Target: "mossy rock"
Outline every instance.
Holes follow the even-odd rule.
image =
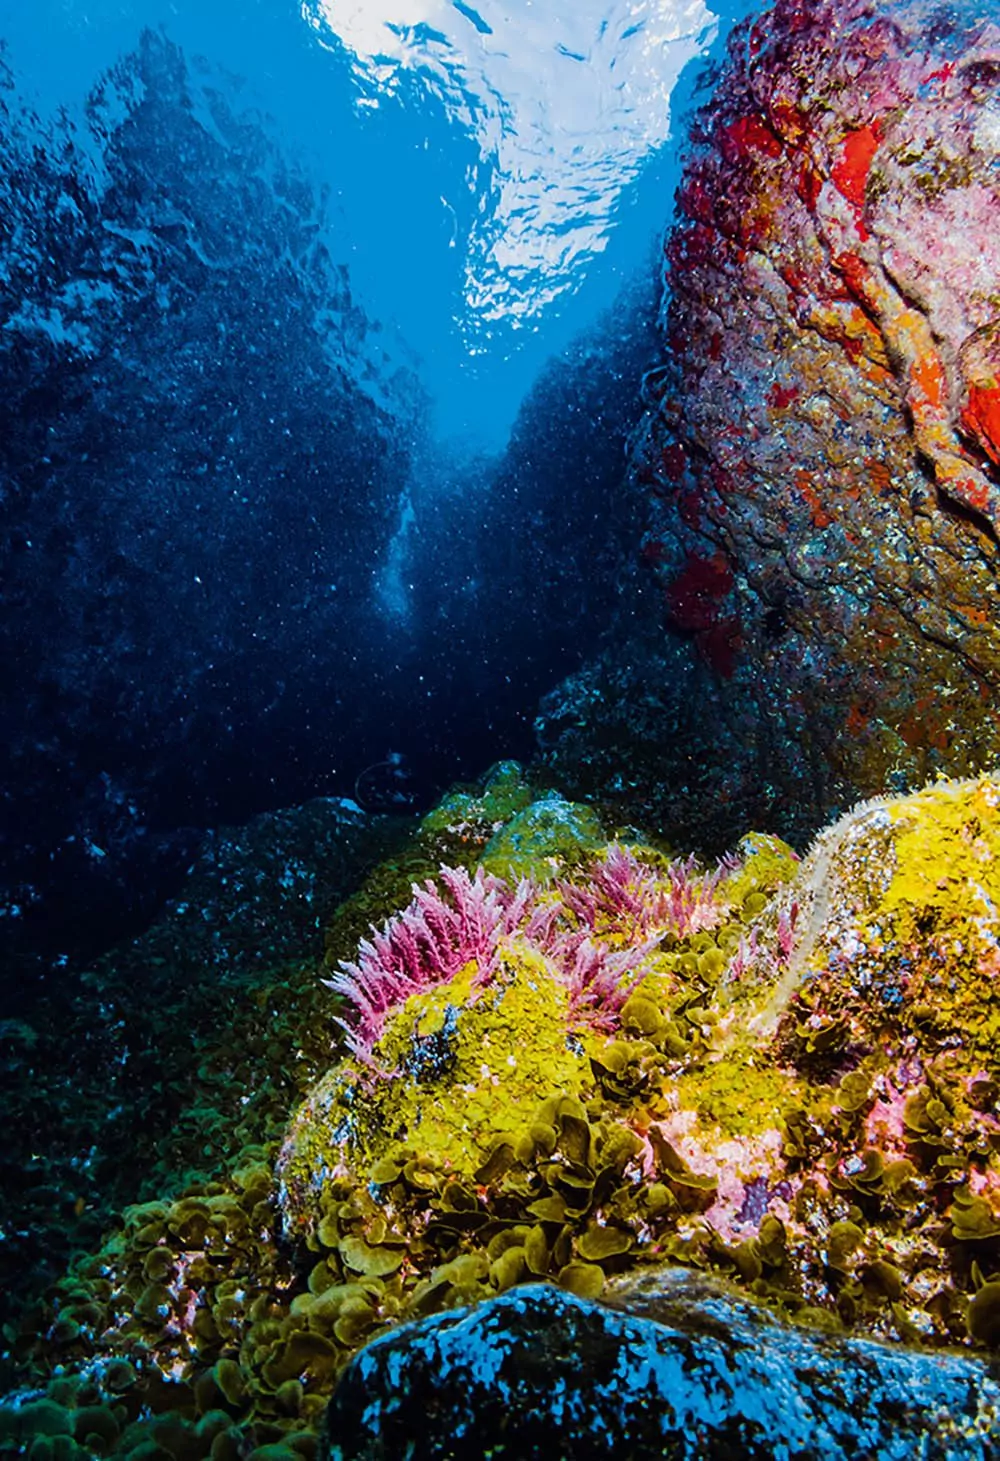
[[[498,825],[505,825],[531,805],[534,794],[520,765],[516,761],[508,760],[496,764],[485,776],[478,791],[454,791],[445,796],[437,807],[423,817],[420,826],[422,838],[429,839],[446,834],[460,834],[469,828],[494,830]]]
[[[549,878],[568,861],[578,861],[583,854],[597,850],[606,844],[606,836],[596,812],[583,804],[568,801],[553,793],[527,805],[500,828],[488,843],[482,857],[482,864],[486,869],[515,880],[521,877]]]

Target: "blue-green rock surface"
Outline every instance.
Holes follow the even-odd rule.
[[[477,1458],[643,1461],[857,1461],[991,1461],[1000,1456],[1000,1371],[959,1355],[925,1354],[786,1326],[681,1271],[621,1290],[628,1312],[539,1285],[519,1288],[474,1308],[431,1317],[376,1340],[355,1358],[331,1400],[321,1455],[328,1461],[470,1461]]]

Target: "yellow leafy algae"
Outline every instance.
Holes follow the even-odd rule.
[[[362,1175],[399,1144],[419,1151],[422,1158],[468,1177],[479,1167],[490,1148],[505,1136],[514,1141],[527,1126],[538,1104],[554,1091],[578,1096],[590,1072],[582,1041],[567,1038],[568,993],[540,953],[514,941],[502,951],[498,969],[488,984],[475,988],[476,965],[467,965],[451,981],[410,997],[390,1018],[372,1053],[374,1062],[392,1076],[382,1079],[351,1060],[336,1068],[311,1101],[309,1118],[299,1126],[290,1162],[317,1170],[346,1170]]]

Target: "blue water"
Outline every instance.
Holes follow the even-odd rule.
[[[172,41],[239,77],[240,95],[274,117],[280,134],[333,195],[337,257],[348,263],[353,290],[368,314],[386,327],[396,349],[414,351],[433,401],[436,432],[469,448],[492,450],[502,446],[523,397],[547,358],[565,347],[611,305],[624,281],[651,264],[676,177],[677,130],[671,125],[671,93],[681,69],[716,44],[746,3],[707,6],[700,0],[580,0],[571,7],[541,0],[470,6],[439,0],[250,0],[31,0],[3,0],[0,27],[20,87],[46,115],[63,106],[78,110],[98,75],[134,46],[142,26],[162,26]]]
[[[531,757],[537,699],[589,656],[635,559],[635,503],[623,489],[626,441],[640,411],[639,380],[657,357],[661,238],[670,216],[686,113],[744,0],[578,0],[574,7],[523,0],[0,0],[0,130],[9,129],[0,178],[0,663],[9,701],[0,726],[0,939],[32,924],[62,954],[88,923],[110,940],[125,908],[142,921],[208,827],[317,795],[349,795],[370,766],[391,766],[381,800],[418,807],[503,756]]]

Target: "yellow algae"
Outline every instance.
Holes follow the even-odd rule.
[[[722,1059],[697,1066],[678,1075],[673,1083],[674,1096],[680,1108],[697,1111],[700,1122],[715,1127],[724,1136],[753,1137],[781,1123],[785,1107],[801,1090],[801,1079],[792,1073],[770,1065],[759,1067],[732,1059],[731,1054]]]
[[[889,1009],[902,1028],[917,1031],[930,1047],[959,1046],[969,1067],[979,1062],[996,1065],[1000,1018],[993,992],[1000,960],[1000,787],[993,777],[957,781],[944,779],[914,794],[880,799],[857,808],[821,839],[810,859],[803,895],[810,905],[808,925],[791,964],[797,983],[832,966],[851,971],[855,987],[870,991],[852,1016],[873,1023]]]
[[[464,970],[453,990],[450,986],[413,997],[391,1022],[374,1055],[390,1064],[397,1062],[403,1077],[394,1081],[391,1096],[392,1121],[405,1129],[405,1140],[468,1175],[482,1162],[484,1154],[501,1136],[517,1136],[541,1100],[555,1091],[578,1094],[588,1063],[567,1042],[568,995],[541,955],[521,947],[506,950],[495,978],[470,1001],[468,973]],[[429,1018],[438,1030],[445,1029],[448,1008],[463,1011],[447,1041],[439,1075],[432,1064],[425,1069],[417,1061],[424,1024]]]
[[[578,1096],[591,1073],[582,1042],[567,1039],[568,993],[540,953],[514,941],[502,951],[497,971],[487,985],[475,988],[476,965],[466,965],[451,981],[410,997],[391,1017],[372,1053],[374,1063],[388,1074],[380,1078],[350,1059],[336,1069],[324,1095],[312,1098],[307,1118],[296,1134],[297,1152],[288,1153],[292,1171],[303,1161],[314,1170],[344,1170],[361,1175],[400,1143],[459,1175],[471,1176],[500,1138],[515,1138],[527,1127],[539,1103],[554,1092]]]
[[[394,1040],[429,1036],[437,1033],[445,1027],[449,1010],[461,1008],[471,999],[478,970],[476,962],[471,960],[449,982],[434,987],[408,1000],[389,1020],[387,1029],[380,1043],[380,1049],[386,1053]]]
[[[894,831],[896,868],[883,902],[885,910],[927,908],[944,909],[951,918],[986,916],[995,923],[1000,909],[1000,786],[991,776],[963,782],[942,781],[888,808]]]

